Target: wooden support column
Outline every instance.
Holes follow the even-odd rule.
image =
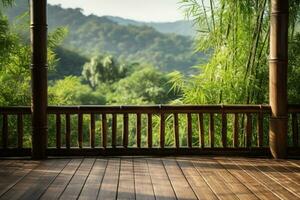
[[[270,24],[271,28],[270,37],[269,77],[270,104],[272,111],[272,115],[270,121],[270,147],[272,154],[275,158],[286,158],[287,141],[288,121],[288,114],[287,109],[288,105],[287,96],[287,79],[288,57],[288,29],[289,11],[289,7],[288,0],[271,0],[271,20]]]
[[[31,39],[32,61],[31,65],[32,87],[32,159],[46,159],[47,137],[47,108],[48,104],[47,99],[47,15],[46,10],[47,4],[47,0],[30,0],[31,30]]]

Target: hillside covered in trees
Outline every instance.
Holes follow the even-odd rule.
[[[134,23],[124,19],[109,17],[100,17],[93,15],[85,16],[80,9],[64,9],[57,5],[48,5],[48,22],[50,32],[60,27],[67,27],[68,33],[63,42],[62,48],[84,56],[88,58],[100,54],[110,54],[119,59],[130,62],[134,62],[147,63],[152,65],[163,71],[169,71],[178,70],[188,74],[194,70],[190,67],[200,62],[204,55],[200,53],[194,53],[193,38],[186,36],[178,35],[170,33],[168,34],[159,32],[149,24],[145,24],[137,22]],[[28,1],[18,0],[16,5],[6,11],[8,17],[12,20],[21,15],[28,10]],[[191,27],[191,23],[177,22],[180,24],[169,24],[167,29],[173,28],[174,32],[178,30],[174,26],[181,26],[188,27],[190,32]],[[155,23],[151,25],[161,28],[165,24],[159,24]],[[60,58],[65,56],[59,53]],[[73,74],[77,74],[76,70]],[[62,54],[62,51],[57,52]]]

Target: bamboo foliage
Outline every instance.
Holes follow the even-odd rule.
[[[206,64],[198,66],[198,74],[190,77],[183,77],[184,80],[179,80],[183,76],[177,72],[170,74],[172,83],[183,93],[182,100],[183,103],[196,103],[200,104],[213,103],[231,103],[235,104],[244,103],[248,104],[255,103],[268,103],[268,54],[269,44],[268,40],[270,32],[269,27],[269,1],[265,0],[245,0],[241,1],[229,0],[208,1],[186,0],[182,0],[181,2],[189,19],[194,21],[199,33],[195,44],[197,51],[207,52],[208,61]],[[290,28],[293,30],[296,23],[299,18],[299,1],[295,0],[291,2],[291,19]]]

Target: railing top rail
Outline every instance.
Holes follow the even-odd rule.
[[[126,113],[224,113],[256,113],[261,111],[265,113],[270,113],[271,109],[269,105],[143,105],[139,106],[131,105],[114,105],[110,106],[104,105],[79,105],[75,106],[48,106],[48,114],[66,114],[89,113],[121,113],[119,114]],[[31,114],[31,107],[27,106],[17,106],[15,107],[0,107],[0,114]],[[292,104],[288,106],[289,113],[300,113],[300,105]]]
[[[49,106],[48,112],[52,114],[61,113],[116,113],[220,113],[225,112],[227,113],[254,112],[264,111],[269,112],[271,108],[267,105],[157,105],[135,106],[128,105],[124,106]]]
[[[8,114],[31,114],[31,107],[27,106],[10,106],[8,107],[0,107],[0,113],[5,114],[5,113]]]

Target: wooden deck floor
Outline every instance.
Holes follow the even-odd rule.
[[[300,160],[291,160],[279,161],[264,159],[205,157],[190,157],[162,158],[140,157],[136,158],[126,157],[116,158],[85,158],[63,159],[51,159],[44,161],[16,160],[0,160],[0,199],[110,199],[207,199],[286,199],[291,200],[300,198]]]

